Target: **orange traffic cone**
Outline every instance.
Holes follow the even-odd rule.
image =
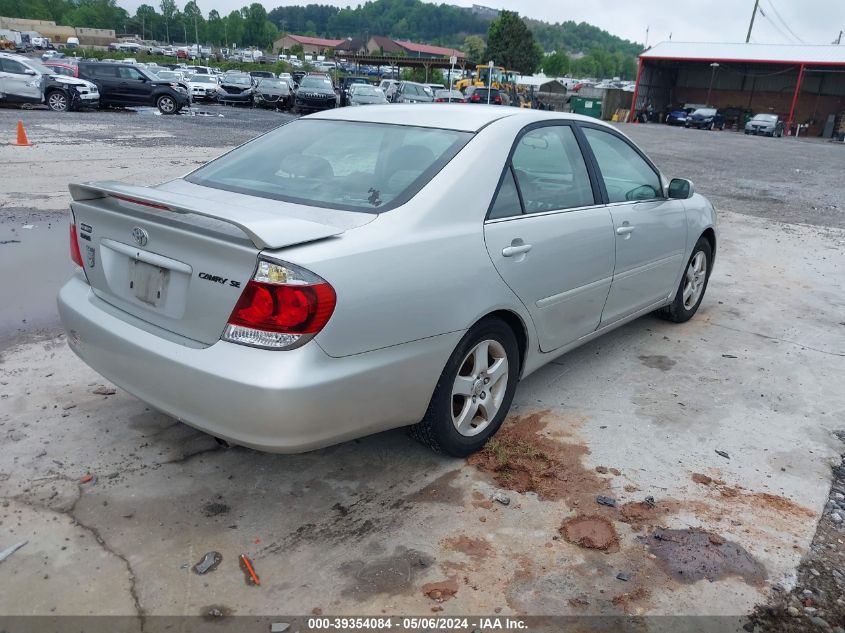
[[[13,145],[20,146],[32,146],[33,144],[29,142],[24,128],[23,121],[19,119],[17,126],[17,141]]]

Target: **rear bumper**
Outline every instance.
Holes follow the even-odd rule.
[[[233,443],[274,452],[302,452],[392,428],[415,423],[423,417],[441,371],[463,333],[457,332],[343,358],[329,357],[315,341],[292,351],[267,351],[220,341],[204,349],[195,349],[158,336],[131,317],[97,298],[82,277],[76,275],[61,289],[58,299],[59,312],[72,350],[98,373],[148,404],[192,426]]]

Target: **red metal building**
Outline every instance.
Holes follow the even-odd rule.
[[[689,43],[668,41],[657,44],[640,55],[636,87],[632,103],[631,120],[638,111],[650,109],[657,114],[689,104],[706,104],[740,113],[744,116],[762,113],[778,113],[787,123],[787,128],[793,133],[798,125],[807,126],[800,133],[818,137],[827,130],[838,129],[845,114],[845,45],[776,45],[749,43]]]

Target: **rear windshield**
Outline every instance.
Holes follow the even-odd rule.
[[[399,206],[415,195],[472,138],[470,132],[359,122],[304,119],[289,123],[221,157],[187,176],[186,180],[195,184],[255,196],[321,207],[373,213],[380,213]]]

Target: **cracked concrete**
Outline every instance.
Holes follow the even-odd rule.
[[[60,336],[14,339],[0,354],[0,541],[30,541],[0,566],[0,614],[205,614],[211,606],[242,616],[283,612],[341,614],[430,614],[438,606],[442,615],[473,613],[532,614],[746,614],[778,583],[789,586],[827,499],[831,463],[843,450],[832,432],[843,427],[845,396],[841,389],[845,350],[843,250],[845,231],[780,223],[724,211],[715,273],[698,317],[677,326],[647,316],[559,359],[520,384],[510,425],[519,429],[532,414],[543,418],[537,437],[570,451],[571,495],[549,500],[508,490],[509,506],[489,501],[499,487],[490,475],[465,462],[431,454],[398,430],[302,455],[270,455],[239,448],[223,449],[212,439],[157,412],[121,391],[107,397],[93,393],[104,381],[74,357]],[[641,542],[655,528],[704,530],[741,547],[765,570],[765,581],[752,583],[735,576],[687,584],[672,577],[651,558]],[[620,540],[618,552],[589,551],[558,537],[562,521],[583,512],[600,514],[613,523]],[[655,497],[656,515],[636,520],[592,502],[598,493],[613,496],[621,507]],[[423,584],[440,582],[456,575],[458,594],[440,605],[422,593]],[[261,587],[247,586],[236,562],[240,553],[249,554],[261,579]],[[220,566],[198,577],[190,568],[212,549],[222,554]],[[701,484],[691,478],[696,472],[720,483]],[[665,140],[657,129],[648,131],[654,144]]]

